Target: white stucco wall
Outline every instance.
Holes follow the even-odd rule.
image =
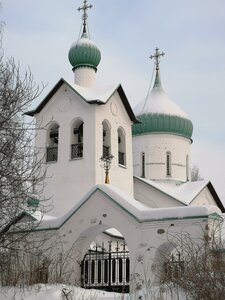
[[[145,155],[145,177],[149,179],[153,179],[159,180],[170,179],[185,182],[187,181],[187,173],[186,158],[188,155],[189,159],[188,177],[190,178],[190,147],[191,141],[183,137],[170,134],[145,134],[147,135],[133,136],[133,155],[134,175],[138,176],[142,176],[142,170],[141,155],[144,151]],[[172,160],[172,171],[171,176],[167,176],[166,171],[166,154],[168,151],[171,152]]]
[[[119,92],[115,92],[110,99],[106,104],[107,105],[96,106],[96,134],[95,138],[96,142],[96,156],[95,160],[96,176],[96,184],[104,182],[105,172],[100,165],[99,159],[102,155],[102,149],[103,145],[102,138],[103,133],[102,124],[105,120],[109,125],[110,129],[111,141],[111,153],[114,157],[112,163],[109,175],[110,183],[131,195],[133,195],[133,169],[132,146],[132,138],[131,127],[132,123],[122,102],[118,93]],[[118,128],[122,128],[125,135],[125,142],[126,146],[125,157],[125,166],[119,165],[118,158]]]
[[[194,237],[202,235],[204,229],[208,221],[207,218],[179,219],[168,219],[140,222],[133,217],[105,195],[97,190],[88,200],[85,204],[80,207],[62,227],[58,230],[58,234],[62,237],[62,242],[66,252],[70,247],[74,247],[74,255],[76,256],[74,260],[78,262],[82,260],[92,241],[105,230],[111,228],[116,228],[123,235],[130,253],[130,270],[131,274],[139,274],[142,279],[149,278],[153,284],[159,280],[157,271],[159,265],[170,255],[170,250],[167,246],[162,253],[163,245],[172,242],[173,236],[179,234],[185,227],[185,232],[190,232]],[[79,282],[80,276],[80,265],[75,263],[69,267],[72,267],[74,276],[73,281]]]
[[[59,127],[58,161],[45,163],[46,159],[44,158],[43,170],[46,170],[46,177],[44,186],[37,187],[35,188],[41,190],[45,199],[49,199],[49,204],[52,209],[50,214],[56,216],[60,216],[65,213],[77,202],[96,184],[104,182],[105,172],[101,167],[99,160],[102,155],[102,134],[103,136],[102,123],[104,119],[109,121],[111,128],[111,152],[114,156],[110,173],[110,182],[114,185],[119,187],[132,195],[133,193],[133,174],[132,161],[131,138],[131,122],[117,92],[112,97],[105,105],[88,104],[77,95],[67,86],[64,83],[62,86],[36,117],[37,121],[37,127],[35,143],[36,148],[40,149],[39,158],[45,157],[48,137],[48,129],[52,123],[57,123]],[[77,118],[84,122],[83,127],[83,157],[71,160],[71,126]],[[117,130],[120,126],[124,129],[126,140],[126,166],[118,166],[118,141]]]
[[[44,156],[46,149],[46,143],[48,135],[48,128],[53,122],[57,122],[59,126],[58,161],[45,163],[42,165],[46,170],[45,186],[43,192],[45,198],[50,200],[54,209],[50,213],[59,216],[69,209],[95,184],[95,162],[93,158],[93,153],[95,153],[95,125],[94,127],[95,120],[94,107],[86,103],[76,95],[64,84],[42,110],[37,117],[39,125],[42,129],[37,130],[35,144],[37,149],[43,149],[40,155]],[[71,160],[71,128],[73,121],[79,118],[84,121],[83,136],[83,158]]]
[[[90,87],[94,85],[96,80],[96,72],[93,68],[85,67],[81,67],[74,70],[74,80],[75,84],[85,87]]]

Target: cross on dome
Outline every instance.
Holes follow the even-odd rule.
[[[83,6],[78,8],[78,11],[83,11],[82,20],[83,18],[83,32],[86,32],[86,25],[88,16],[87,11],[87,10],[92,8],[93,7],[90,3],[90,5],[87,4],[87,0],[84,0],[83,2]]]
[[[155,54],[150,56],[150,58],[155,60],[156,71],[160,70],[159,69],[160,58],[162,55],[162,57],[166,54],[163,52],[160,53],[158,46],[155,50]]]

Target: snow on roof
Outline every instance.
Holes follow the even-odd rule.
[[[146,98],[142,100],[142,102],[137,105],[133,110],[136,116],[139,116],[145,114],[161,114],[177,116],[184,118],[188,118],[187,114],[172,101],[170,99],[165,93],[162,87],[154,87]]]
[[[102,87],[102,86],[83,87],[75,84],[69,84],[88,102],[98,101],[101,102],[106,103],[112,95],[117,89],[119,85],[120,84],[114,85],[116,84],[112,85]]]
[[[74,42],[72,43],[71,48],[76,46],[79,45],[83,45],[83,44],[87,45],[91,45],[96,46],[95,44],[90,38],[86,37],[82,37],[80,38]]]
[[[113,85],[102,87],[97,86],[89,87],[82,87],[73,83],[68,83],[65,79],[61,78],[44,99],[37,107],[36,109],[26,112],[25,114],[29,116],[33,116],[41,111],[46,104],[51,100],[53,96],[59,89],[63,84],[65,84],[69,87],[86,102],[90,104],[94,103],[101,104],[105,104],[111,97],[116,91],[118,92],[130,118],[134,123],[139,123],[139,122],[136,118],[132,109],[125,94],[121,85],[122,84]]]
[[[57,219],[55,216],[51,216],[51,215],[44,214],[44,212],[36,210],[37,211],[31,212],[30,211],[30,215],[35,218],[38,222],[43,221],[47,221]]]
[[[189,181],[185,183],[179,184],[175,182],[171,181],[172,182],[163,182],[155,181],[139,177],[135,177],[144,182],[166,194],[170,196],[176,200],[183,203],[183,204],[188,205],[192,202],[197,195],[202,191],[204,187],[208,185],[209,181],[205,180],[192,182],[193,181]]]
[[[122,191],[118,188],[108,184],[106,185],[97,185],[90,190],[70,211],[63,216],[63,217],[51,220],[44,220],[40,226],[41,229],[52,228],[58,228],[62,226],[83,204],[97,191],[99,191],[106,195],[107,198],[115,203],[122,209],[125,211],[139,222],[144,222],[156,220],[169,219],[180,219],[188,217],[203,217],[207,216],[211,213],[211,209],[205,206],[175,207],[177,208],[155,208],[153,209],[142,203],[136,200],[129,195]]]
[[[119,237],[123,237],[123,236],[118,230],[114,228],[109,228],[111,229],[107,229],[105,232],[111,235],[117,237],[115,236]]]

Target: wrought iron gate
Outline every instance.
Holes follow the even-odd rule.
[[[94,250],[88,250],[81,264],[81,269],[82,287],[84,288],[91,289],[89,288],[99,289],[107,291],[112,291],[120,293],[124,292],[125,293],[129,292],[130,270],[130,266],[129,251],[126,250],[126,243],[119,245],[118,241],[114,251],[112,248],[112,242],[109,242],[109,247],[108,251],[106,251],[103,243],[100,247],[97,243]]]

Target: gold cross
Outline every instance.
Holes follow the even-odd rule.
[[[155,54],[150,56],[151,60],[152,59],[154,58],[155,60],[156,70],[159,70],[160,57],[162,56],[162,57],[166,54],[163,52],[160,53],[158,46],[155,50]]]

